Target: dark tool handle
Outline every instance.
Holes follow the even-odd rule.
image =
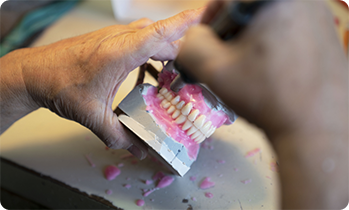
[[[209,24],[212,28],[222,40],[228,40],[237,37],[240,33],[251,21],[253,17],[257,12],[261,8],[270,1],[260,1],[246,1],[242,2],[240,1],[236,1],[231,3],[227,6],[222,8],[220,12],[216,16]],[[197,83],[193,76],[191,76],[179,62],[175,60],[174,62],[174,66],[181,76],[183,81],[186,83]]]

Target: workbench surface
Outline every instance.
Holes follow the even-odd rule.
[[[220,127],[210,140],[205,141],[202,147],[197,160],[192,166],[191,170],[183,177],[176,177],[174,183],[168,187],[154,192],[147,197],[142,197],[143,189],[153,188],[155,184],[146,185],[144,180],[150,180],[157,171],[167,171],[159,164],[149,157],[142,161],[129,156],[127,151],[106,149],[105,145],[89,130],[74,122],[63,119],[46,109],[39,109],[17,122],[1,136],[1,150],[2,168],[8,174],[2,176],[2,187],[12,192],[49,208],[104,208],[143,209],[211,209],[278,209],[279,191],[277,164],[277,160],[263,132],[248,123],[240,117],[233,125]],[[109,1],[87,1],[80,4],[46,31],[43,35],[33,46],[48,44],[61,39],[81,34],[114,24],[118,23],[114,18]],[[129,76],[121,87],[114,102],[114,108],[121,101],[134,86],[138,70],[134,70]],[[115,180],[109,181],[104,177],[103,172],[107,165],[119,165],[121,173]],[[210,177],[215,184],[213,188],[203,190],[198,187],[205,177]],[[142,208],[136,205],[136,199],[145,199],[145,204]],[[154,80],[147,75],[146,81],[156,85]],[[213,193],[213,198],[204,197],[206,192]],[[151,62],[160,69],[161,64],[155,62]],[[107,190],[111,190],[112,194],[106,194]],[[93,168],[88,159],[95,165]],[[126,188],[127,183],[131,188]]]

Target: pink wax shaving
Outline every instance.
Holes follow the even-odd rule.
[[[143,195],[145,197],[149,196],[151,193],[157,190],[157,188],[152,188],[154,189],[149,189],[144,192]]]
[[[240,181],[244,184],[248,184],[252,182],[252,180],[251,179],[248,179]]]
[[[224,160],[217,160],[218,163],[223,164],[227,161]]]
[[[194,197],[190,198],[194,201],[197,201],[196,197]]]
[[[261,151],[260,148],[257,148],[248,152],[247,153],[245,156],[246,157],[251,157],[255,155]]]
[[[266,178],[271,179],[271,177],[270,176],[266,176]]]
[[[152,184],[154,182],[151,180],[145,180],[145,184],[148,185]]]
[[[120,169],[119,170],[116,166],[110,165],[105,169],[104,173],[107,180],[112,180],[116,178],[120,173],[121,172]]]
[[[89,163],[91,167],[95,167],[96,166],[88,155],[85,155],[85,157]]]
[[[171,185],[174,180],[174,177],[170,176],[164,176],[157,185],[156,187],[159,188],[164,188],[170,185]]]
[[[240,170],[237,168],[232,169],[237,172],[238,171]]]
[[[278,172],[278,166],[276,162],[271,162],[270,165],[270,169],[275,172]]]
[[[213,194],[209,192],[206,192],[205,195],[205,197],[209,198],[213,198]]]
[[[123,163],[119,163],[118,166],[119,167],[123,167],[125,165]]]
[[[136,205],[139,206],[143,206],[145,203],[145,201],[141,199],[139,199],[136,201]]]
[[[110,189],[108,189],[107,191],[106,189],[106,194],[109,195],[113,193],[114,192]]]
[[[105,150],[109,150],[110,148],[107,146],[105,146]]]
[[[195,176],[191,176],[190,179],[192,181],[194,181],[198,178]]]
[[[207,189],[215,186],[215,183],[210,181],[211,178],[209,177],[205,177],[205,179],[201,182],[200,187],[200,189]]]
[[[159,171],[151,178],[156,181],[156,180],[161,179],[165,176],[163,172],[161,171]]]
[[[126,189],[130,189],[131,187],[131,185],[129,184],[124,184],[124,186]]]
[[[177,125],[172,117],[168,114],[166,110],[161,107],[162,100],[156,97],[158,90],[154,87],[150,87],[147,92],[143,94],[144,99],[147,106],[146,110],[155,118],[155,122],[173,139],[178,142],[183,144],[187,148],[188,154],[190,158],[195,160],[197,156],[199,147],[197,143],[186,134],[186,132],[181,129],[182,125]],[[206,121],[211,121],[213,126],[217,128],[225,123],[230,124],[231,122],[229,118],[222,110],[218,110],[212,109],[205,103],[201,87],[195,85],[191,85],[187,84],[176,94],[170,90],[170,85],[172,81],[177,75],[176,73],[172,73],[165,70],[159,74],[159,86],[167,88],[172,95],[172,96],[179,95],[186,104],[190,102],[192,103],[194,109],[198,109],[200,113],[206,116]]]

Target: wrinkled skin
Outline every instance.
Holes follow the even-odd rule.
[[[229,106],[240,116],[245,118],[265,131],[278,156],[280,164],[280,179],[282,187],[282,207],[289,209],[297,208],[304,209],[344,209],[348,202],[348,64],[336,33],[333,18],[323,1],[275,1],[258,14],[249,27],[236,39],[225,42],[221,41],[206,24],[226,2],[218,1],[212,2],[203,16],[202,24],[191,28],[186,35],[186,40],[181,47],[177,60],[199,81],[205,83]]]
[[[1,133],[17,120],[39,107],[45,107],[62,117],[75,121],[85,126],[95,133],[108,147],[116,149],[127,149],[139,158],[144,158],[146,154],[146,148],[140,144],[138,139],[120,124],[112,109],[112,103],[116,93],[121,84],[132,70],[144,63],[150,58],[161,61],[175,59],[180,42],[177,40],[182,37],[188,27],[199,22],[204,8],[195,10],[188,10],[168,19],[159,21],[154,23],[147,19],[141,19],[126,25],[113,25],[90,33],[60,41],[46,46],[16,50],[1,58],[1,101]]]

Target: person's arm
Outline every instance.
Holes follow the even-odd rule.
[[[226,42],[221,41],[207,25],[201,25],[191,28],[186,35],[186,40],[181,47],[177,60],[199,81],[205,83],[228,105],[238,114],[263,129],[271,142],[278,156],[282,191],[282,208],[343,209],[348,203],[348,64],[336,33],[333,18],[323,1],[275,1],[261,11],[249,27],[237,39]],[[219,1],[211,3],[203,19],[204,24],[225,4]]]
[[[138,138],[121,124],[112,109],[112,103],[120,85],[131,71],[144,63],[150,58],[163,61],[174,59],[178,51],[179,39],[183,36],[186,29],[190,26],[199,22],[204,8],[194,10],[188,10],[170,18],[153,23],[150,19],[141,19],[126,25],[114,25],[83,35],[67,39],[42,47],[19,49],[8,54],[0,59],[0,82],[1,133],[23,116],[40,107],[45,107],[62,117],[78,122],[91,130],[109,147],[115,149],[127,149],[139,158],[144,158],[147,150]]]
[[[22,72],[22,63],[23,59],[16,59],[19,58],[24,58],[28,55],[23,51],[16,51],[9,55],[3,57],[0,61],[1,68],[0,71],[0,102],[1,106],[0,113],[1,120],[0,121],[0,135],[7,129],[15,122],[27,114],[33,111],[38,108],[38,105],[33,102],[28,93],[23,79]]]

